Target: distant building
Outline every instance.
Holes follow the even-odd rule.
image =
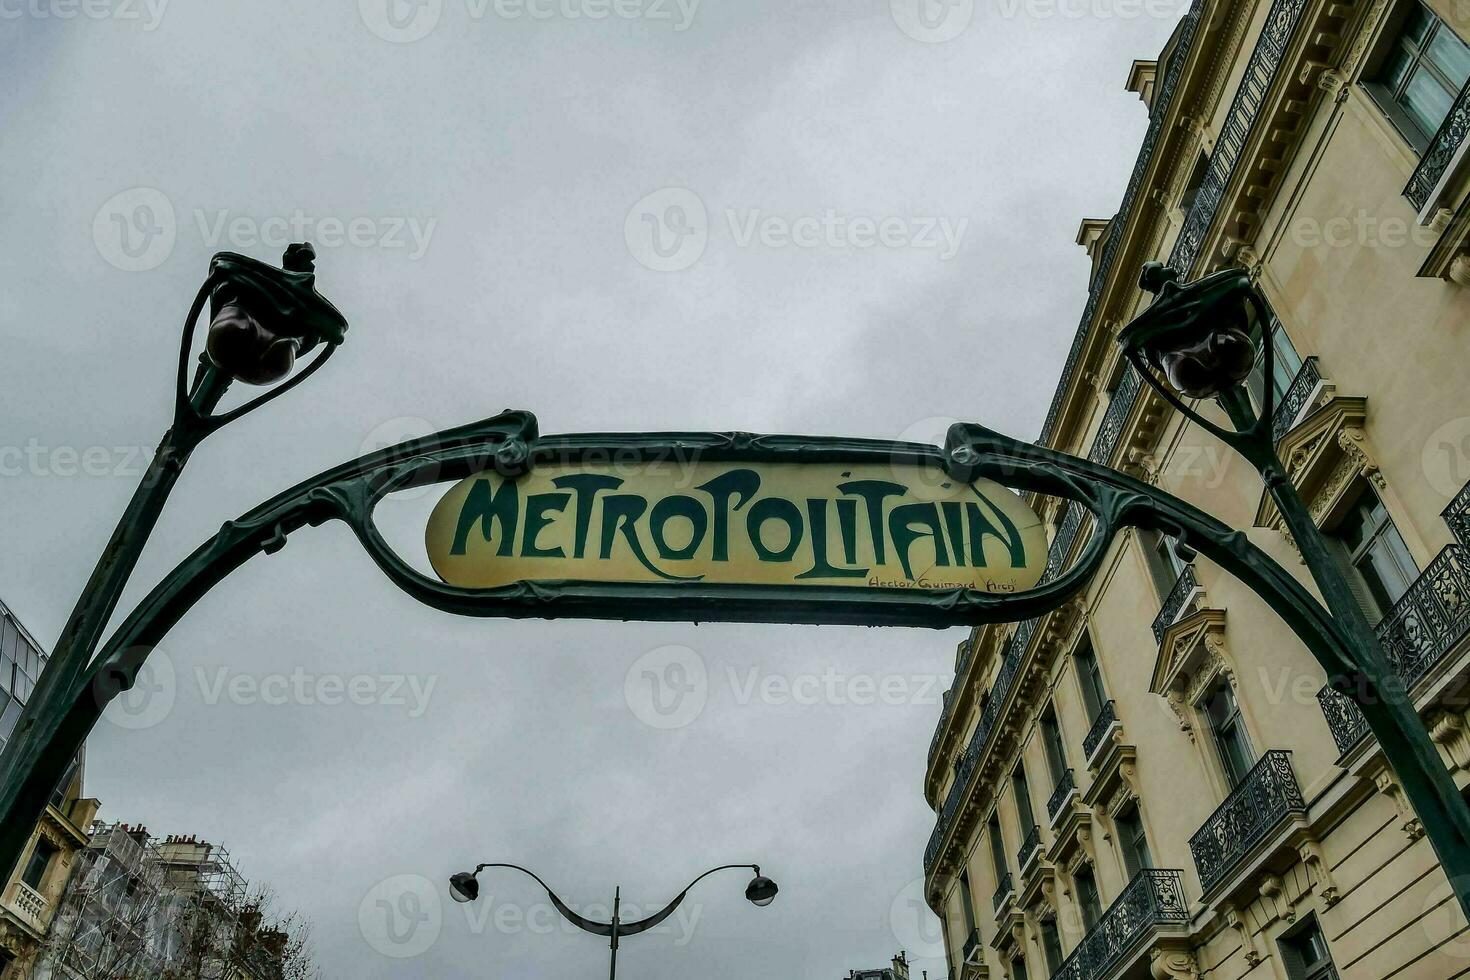
[[[300,980],[317,975],[300,943],[281,928],[263,924],[264,901],[261,890],[252,890],[222,847],[189,836],[154,840],[145,828],[119,824],[97,824],[67,888],[35,973],[36,980]]]
[[[890,967],[878,969],[855,971],[850,971],[846,980],[909,980],[909,965],[904,951],[900,951],[893,959]]]
[[[82,798],[83,759],[80,755],[65,774],[32,834],[22,858],[0,894],[0,980],[26,976],[32,967],[78,853],[88,844],[85,829],[94,818],[99,802]],[[4,603],[0,601],[0,749],[8,742],[48,658],[39,643],[28,633]]]

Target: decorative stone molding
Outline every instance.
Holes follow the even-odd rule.
[[[1285,893],[1285,885],[1282,878],[1274,874],[1266,874],[1260,879],[1259,892],[1262,898],[1270,901],[1273,913],[1272,919],[1278,918],[1288,923],[1294,923],[1297,916],[1294,902]]]
[[[1187,946],[1172,943],[1155,945],[1149,952],[1149,964],[1152,977],[1156,980],[1200,980],[1201,974],[1192,951]]]
[[[1367,404],[1364,398],[1336,396],[1281,438],[1279,449],[1290,478],[1304,500],[1313,519],[1320,524],[1327,520],[1347,502],[1347,494],[1355,481],[1362,477],[1382,490],[1387,484],[1364,431]],[[1263,491],[1257,511],[1256,525],[1285,531],[1280,516],[1268,494]]]
[[[1335,905],[1340,899],[1340,891],[1331,874],[1330,868],[1320,843],[1315,840],[1308,839],[1301,842],[1298,851],[1319,896],[1327,907]]]
[[[1226,615],[1222,609],[1202,608],[1179,620],[1165,630],[1155,665],[1149,693],[1164,697],[1177,719],[1181,731],[1194,741],[1194,703],[1221,675],[1234,682],[1234,667],[1224,642]]]
[[[1451,261],[1448,271],[1448,278],[1458,286],[1470,286],[1470,256],[1462,253],[1455,256]]]
[[[1401,788],[1391,770],[1385,767],[1375,772],[1373,777],[1376,788],[1393,802],[1402,820],[1401,828],[1410,842],[1415,842],[1424,836],[1424,830],[1421,823],[1406,799]]]
[[[1238,934],[1246,964],[1252,969],[1260,964],[1265,958],[1255,934],[1246,918],[1246,909],[1236,904],[1226,908],[1226,919],[1228,924]]]
[[[1443,750],[1454,768],[1465,769],[1470,768],[1470,728],[1467,727],[1465,714],[1448,710],[1438,710],[1429,716],[1428,722],[1432,738]]]

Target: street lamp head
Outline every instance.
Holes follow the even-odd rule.
[[[1191,398],[1212,397],[1245,381],[1256,362],[1256,349],[1253,336],[1258,324],[1249,274],[1239,269],[1224,270],[1187,284],[1178,283],[1178,272],[1158,262],[1148,262],[1143,268],[1139,286],[1157,296],[1151,305],[1121,331],[1117,340],[1131,357],[1141,354],[1152,366],[1164,373],[1174,391]]]
[[[456,902],[463,903],[469,903],[477,900],[479,893],[479,885],[475,874],[467,872],[462,872],[453,875],[450,879],[451,895]]]
[[[746,888],[745,895],[748,901],[759,907],[764,907],[769,905],[774,901],[779,889],[774,881],[762,875],[758,866],[754,867],[755,875]]]
[[[253,385],[270,385],[289,376],[297,357],[323,342],[335,345],[343,340],[347,325],[345,318],[315,288],[314,251],[308,242],[289,246],[280,269],[239,254],[222,251],[211,261],[211,321],[205,345],[210,362],[234,379]]]

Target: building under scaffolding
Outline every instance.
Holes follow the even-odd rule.
[[[285,933],[261,927],[260,904],[222,847],[190,837],[151,838],[145,827],[95,824],[90,844],[79,858],[34,977],[38,980],[137,980],[144,978],[186,978],[202,980],[280,980],[282,954],[289,940]]]

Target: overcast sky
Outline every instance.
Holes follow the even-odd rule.
[[[1075,0],[1064,16],[1045,0],[924,0],[829,0],[316,0],[0,0],[0,466],[0,593],[44,643],[52,643],[167,420],[179,324],[215,250],[234,249],[275,263],[287,237],[316,242],[320,287],[352,321],[343,351],[308,384],[203,446],[181,482],[128,592],[133,601],[217,528],[282,488],[368,449],[514,407],[537,412],[543,431],[729,429],[939,440],[948,419],[969,418],[1030,438],[1037,433],[1085,295],[1087,259],[1072,241],[1080,218],[1113,213],[1147,121],[1144,106],[1123,88],[1130,60],[1158,52],[1180,11]],[[934,819],[921,793],[926,752],[961,631],[464,621],[417,606],[383,579],[341,526],[298,532],[280,555],[252,562],[203,601],[168,638],[151,677],[159,694],[99,727],[89,744],[88,792],[103,800],[102,817],[227,843],[243,870],[310,917],[327,977],[541,978],[600,975],[606,944],[556,927],[534,883],[490,871],[478,907],[450,906],[443,880],[477,861],[522,862],[594,917],[620,882],[627,903],[649,912],[711,864],[758,861],[783,889],[769,909],[747,906],[739,871],[705,880],[671,928],[625,942],[621,965],[627,978],[837,978],[906,950],[934,978],[945,971],[934,919],[919,912],[923,850]],[[673,717],[651,707],[646,671],[693,686]]]

